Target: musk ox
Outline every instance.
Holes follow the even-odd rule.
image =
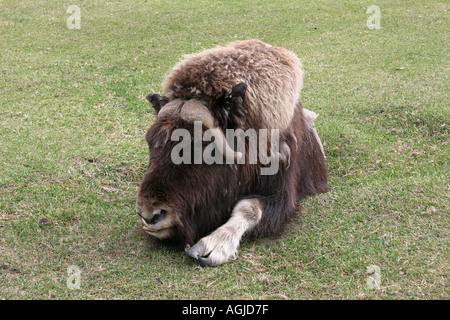
[[[326,168],[322,144],[313,126],[316,114],[303,108],[297,100],[302,86],[302,71],[300,61],[295,54],[283,48],[272,46],[258,40],[247,40],[234,43],[187,56],[173,68],[163,83],[164,95],[154,94],[146,95],[156,112],[157,118],[145,136],[149,146],[150,162],[138,192],[136,208],[143,224],[143,230],[152,238],[164,243],[176,243],[203,265],[215,266],[236,258],[241,239],[254,239],[279,235],[286,223],[297,211],[298,200],[308,196],[328,191]],[[208,149],[214,160],[226,159],[226,161],[198,161],[196,151],[205,154]],[[279,163],[275,171],[263,175],[262,170],[270,164],[264,159]],[[227,136],[230,131],[239,131],[242,135]],[[236,150],[233,143],[235,139],[240,147]]]

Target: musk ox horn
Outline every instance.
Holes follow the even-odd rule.
[[[320,138],[314,126],[314,121],[318,116],[316,113],[310,110],[303,108],[303,114],[306,120],[307,120],[313,131],[314,136],[319,144],[322,154],[325,158],[326,158],[323,146]]]
[[[222,130],[214,125],[214,118],[210,110],[199,101],[194,99],[186,101],[179,99],[174,99],[165,105],[158,114],[158,118],[160,118],[169,115],[174,115],[188,122],[201,121],[203,125],[209,129],[215,140],[215,143],[220,153],[228,160],[238,160],[242,157],[242,153],[236,152],[230,147]]]

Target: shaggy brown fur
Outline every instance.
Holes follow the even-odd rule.
[[[245,130],[249,128],[258,129],[278,129],[282,132],[289,127],[302,85],[303,72],[301,62],[294,53],[284,48],[272,46],[258,40],[245,40],[231,43],[224,47],[220,47],[189,55],[176,65],[165,79],[163,85],[165,93],[169,99],[180,98],[186,100],[192,99],[205,100],[214,112],[215,107],[222,97],[231,92],[233,87],[241,83],[245,83],[247,87],[243,108],[247,114],[245,118],[251,121],[239,126]]]

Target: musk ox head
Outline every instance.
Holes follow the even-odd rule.
[[[136,205],[136,210],[142,221],[144,232],[160,240],[172,238],[181,240],[187,243],[194,243],[194,234],[198,233],[194,215],[198,205],[204,205],[205,197],[204,187],[210,188],[214,186],[206,186],[207,182],[221,183],[212,175],[217,175],[218,166],[201,164],[197,165],[175,164],[171,156],[172,151],[179,142],[171,138],[174,131],[178,129],[193,131],[194,122],[201,121],[204,132],[208,129],[211,133],[218,151],[226,158],[237,160],[243,155],[231,149],[226,140],[223,130],[238,126],[242,112],[242,105],[247,85],[241,83],[233,87],[232,91],[213,101],[208,101],[197,99],[184,100],[177,98],[172,100],[158,94],[150,94],[145,97],[152,105],[158,117],[148,131],[145,137],[149,147],[150,158],[147,170],[139,190]]]

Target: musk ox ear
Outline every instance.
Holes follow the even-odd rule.
[[[168,97],[157,94],[153,94],[151,93],[146,96],[147,101],[149,101],[152,105],[152,106],[155,110],[156,114],[158,114],[161,109],[168,101]]]
[[[233,87],[231,91],[223,96],[218,102],[216,106],[213,111],[215,118],[219,121],[219,126],[224,129],[229,128],[235,128],[240,127],[246,112],[243,106],[245,95],[248,86],[244,83],[239,83]]]

